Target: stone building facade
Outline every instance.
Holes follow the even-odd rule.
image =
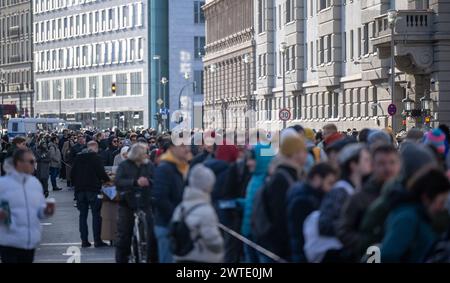
[[[15,111],[10,111],[3,113],[5,117],[0,118],[5,118],[16,115],[23,116],[33,116],[33,99],[34,89],[33,85],[32,52],[32,25],[31,0],[0,0],[0,96],[2,105],[15,105]]]
[[[204,65],[204,127],[225,128],[243,128],[250,125],[251,120],[246,120],[246,111],[254,108],[255,68],[255,55],[253,13],[254,13],[253,0],[208,0],[204,7],[206,23],[206,38],[205,55],[203,59]]]
[[[430,116],[431,125],[450,121],[445,93],[449,91],[448,70],[448,64],[444,63],[448,55],[448,36],[444,33],[449,28],[444,18],[449,16],[450,8],[443,0],[399,0],[395,1],[383,0],[254,0],[254,11],[257,69],[256,105],[258,126],[281,128],[282,124],[277,115],[283,104],[282,94],[283,58],[285,67],[286,105],[292,115],[288,125],[299,124],[317,129],[328,123],[336,123],[340,129],[393,126],[397,131],[409,125],[424,126],[425,116]],[[394,31],[395,59],[395,92],[392,98],[389,83],[391,77],[390,64],[390,44],[392,40],[386,14],[391,8],[399,11]],[[408,96],[415,101],[416,109],[420,108],[420,98],[425,97],[430,93],[434,102],[430,113],[423,112],[420,117],[412,118],[410,112],[402,115],[404,109],[402,101]],[[388,106],[393,103],[397,109],[396,115],[388,115]],[[283,54],[279,46],[285,42],[286,50]]]

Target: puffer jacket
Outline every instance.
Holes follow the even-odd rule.
[[[199,189],[187,187],[184,192],[182,201],[175,210],[172,221],[178,221],[181,216],[181,207],[186,211],[190,210],[193,206],[200,205],[195,208],[186,216],[185,221],[186,224],[190,230],[192,239],[197,239],[194,243],[194,249],[184,257],[175,257],[176,261],[216,263],[223,262],[224,254],[224,241],[217,225],[219,223],[218,218],[212,205],[209,194]]]
[[[31,175],[20,173],[14,170],[9,170],[8,174],[0,178],[0,201],[5,201],[9,203],[11,215],[11,223],[7,226],[2,222],[0,222],[0,246],[13,247],[23,249],[35,249],[41,240],[41,228],[40,219],[45,218],[44,211],[46,204],[42,191],[42,186],[36,177]]]

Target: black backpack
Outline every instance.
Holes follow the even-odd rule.
[[[194,248],[194,244],[200,237],[193,239],[191,237],[191,232],[185,221],[186,217],[194,210],[199,207],[206,204],[204,202],[199,204],[195,205],[188,210],[184,212],[184,207],[181,207],[180,216],[178,220],[171,222],[169,229],[169,235],[171,250],[172,254],[179,256],[184,256],[191,252]]]
[[[257,191],[255,195],[251,218],[252,234],[257,242],[260,242],[261,237],[262,238],[272,231],[273,224],[268,214],[267,205],[267,201],[266,192],[267,188],[271,185],[274,179],[273,177],[278,173],[282,174],[285,177],[289,184],[290,188],[295,181],[290,174],[286,171],[282,169],[278,169],[265,183],[262,188]]]

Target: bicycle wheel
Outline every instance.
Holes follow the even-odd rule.
[[[138,218],[137,232],[139,240],[138,245],[138,252],[139,262],[142,263],[148,263],[149,261],[149,254],[148,250],[150,243],[149,244],[148,229],[148,224],[147,222],[145,213],[141,213]]]

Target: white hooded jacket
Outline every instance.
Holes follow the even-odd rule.
[[[209,263],[216,263],[223,262],[224,252],[223,244],[224,245],[223,239],[218,227],[218,218],[214,209],[211,203],[209,194],[199,189],[187,187],[184,192],[183,199],[181,203],[176,209],[173,215],[173,221],[179,220],[181,215],[181,206],[186,211],[190,210],[194,205],[202,204],[193,209],[186,217],[185,221],[191,232],[191,239],[198,239],[194,244],[194,249],[185,256],[181,257],[174,256],[176,261],[202,262]]]
[[[7,175],[0,178],[0,202],[5,201],[9,203],[11,217],[11,221],[10,225],[5,225],[3,221],[0,224],[0,246],[13,247],[23,249],[35,249],[41,239],[41,228],[40,219],[45,218],[44,211],[46,204],[41,183],[34,176],[17,172],[10,167]]]

